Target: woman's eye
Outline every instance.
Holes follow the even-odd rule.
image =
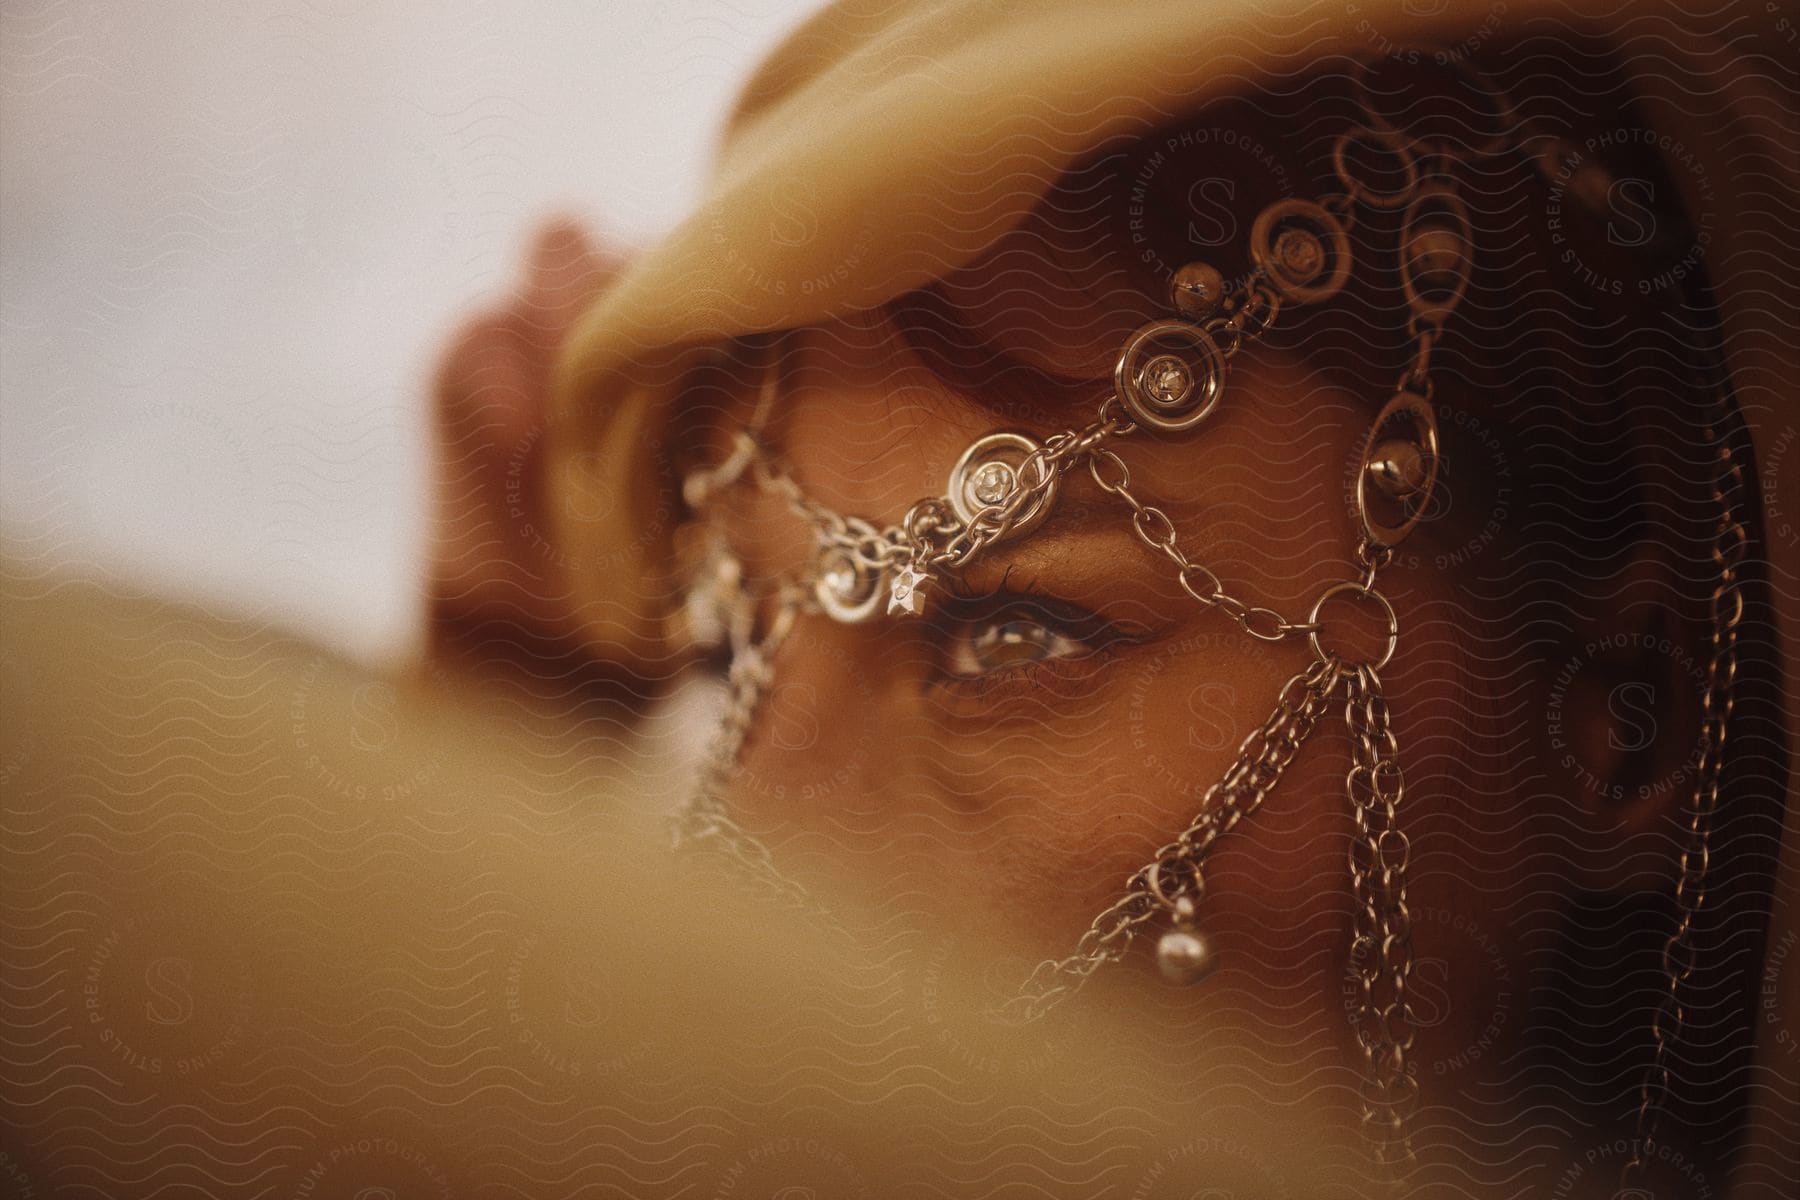
[[[968,624],[954,639],[948,664],[948,673],[958,678],[975,678],[1011,668],[1058,659],[1077,657],[1090,652],[1091,646],[1039,621],[1025,618],[1010,619]]]

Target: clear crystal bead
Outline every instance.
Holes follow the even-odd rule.
[[[855,570],[848,564],[838,559],[838,564],[826,572],[824,576],[828,586],[840,596],[849,597],[856,587],[857,577]]]
[[[1309,231],[1291,228],[1280,235],[1276,243],[1276,253],[1283,266],[1299,278],[1310,279],[1322,270],[1325,252],[1323,246],[1318,237]]]
[[[1163,405],[1172,405],[1180,403],[1193,387],[1193,376],[1184,362],[1174,356],[1159,356],[1146,365],[1143,376],[1144,391],[1156,402]]]
[[[975,500],[985,506],[992,506],[1004,501],[1012,489],[1014,477],[1012,469],[1003,462],[988,462],[977,471],[971,483],[971,493]]]

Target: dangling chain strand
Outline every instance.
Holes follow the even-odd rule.
[[[727,682],[727,698],[724,714],[706,753],[694,792],[675,820],[672,831],[676,847],[707,845],[723,851],[749,878],[776,895],[797,903],[806,900],[805,890],[778,870],[766,844],[741,828],[726,808],[723,794],[740,761],[743,748],[773,678],[773,658],[792,631],[799,612],[799,599],[789,591],[779,596],[775,616],[763,638],[755,639],[752,632],[756,614],[746,597],[731,617],[732,652]]]
[[[1353,936],[1350,961],[1358,983],[1352,1023],[1366,1065],[1361,1094],[1361,1118],[1381,1166],[1399,1167],[1412,1162],[1413,1150],[1405,1122],[1417,1100],[1418,1084],[1407,1065],[1415,1034],[1415,1021],[1407,989],[1412,965],[1412,932],[1405,885],[1411,843],[1399,826],[1398,811],[1403,798],[1403,780],[1386,702],[1377,672],[1365,663],[1346,672],[1345,714],[1353,756],[1345,786],[1356,829],[1347,852],[1353,899]]]
[[[1178,837],[1158,851],[1154,861],[1128,878],[1123,897],[1096,917],[1069,957],[1041,962],[1018,993],[1001,1007],[1000,1014],[1010,1020],[1027,1023],[1045,1015],[1103,966],[1123,958],[1137,929],[1159,912],[1184,899],[1196,905],[1203,896],[1202,864],[1214,841],[1256,810],[1279,780],[1324,711],[1339,678],[1340,667],[1335,659],[1317,661],[1285,683],[1272,716],[1244,739],[1230,768],[1205,792],[1198,815]]]
[[[1664,945],[1661,958],[1665,989],[1651,1017],[1652,1056],[1640,1083],[1631,1156],[1621,1168],[1618,1196],[1639,1195],[1636,1184],[1656,1154],[1658,1125],[1672,1085],[1669,1045],[1680,1037],[1687,1019],[1683,991],[1694,971],[1693,929],[1706,901],[1706,875],[1711,849],[1712,827],[1719,802],[1724,751],[1734,699],[1738,630],[1745,611],[1739,572],[1750,536],[1739,514],[1745,487],[1744,470],[1717,429],[1708,429],[1708,438],[1718,445],[1719,471],[1710,498],[1717,511],[1714,541],[1710,550],[1716,581],[1708,599],[1711,628],[1706,682],[1702,697],[1701,749],[1676,886],[1677,922]]]

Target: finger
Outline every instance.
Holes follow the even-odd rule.
[[[535,330],[541,332],[544,345],[555,346],[580,314],[617,276],[626,258],[616,247],[596,245],[578,223],[565,217],[549,221],[535,236],[529,253],[520,309]]]

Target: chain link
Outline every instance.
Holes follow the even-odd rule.
[[[1118,454],[1108,448],[1100,447],[1090,451],[1089,466],[1091,477],[1102,490],[1116,497],[1131,509],[1132,529],[1141,542],[1176,565],[1177,580],[1185,592],[1203,606],[1223,612],[1252,637],[1265,641],[1279,641],[1293,634],[1315,632],[1321,627],[1315,623],[1290,621],[1271,608],[1249,605],[1227,593],[1214,571],[1192,561],[1180,547],[1177,531],[1167,513],[1155,506],[1142,503],[1132,491],[1130,471]]]
[[[1238,354],[1247,342],[1259,339],[1272,327],[1281,309],[1281,296],[1266,284],[1267,269],[1257,268],[1247,278],[1239,291],[1222,305],[1227,315],[1205,322],[1201,327],[1213,340],[1219,349],[1221,359],[1227,363]]]
[[[1432,351],[1441,334],[1439,325],[1422,321],[1416,315],[1409,319],[1409,332],[1415,339],[1414,358],[1397,379],[1396,390],[1415,394],[1428,401],[1434,397],[1434,386],[1430,377],[1430,363]]]
[[[793,514],[813,528],[816,543],[821,549],[841,551],[858,563],[875,571],[881,571],[902,560],[909,533],[899,526],[880,527],[860,518],[844,516],[809,497],[791,475],[776,468],[759,448],[755,453],[753,476],[759,488],[782,499]]]

